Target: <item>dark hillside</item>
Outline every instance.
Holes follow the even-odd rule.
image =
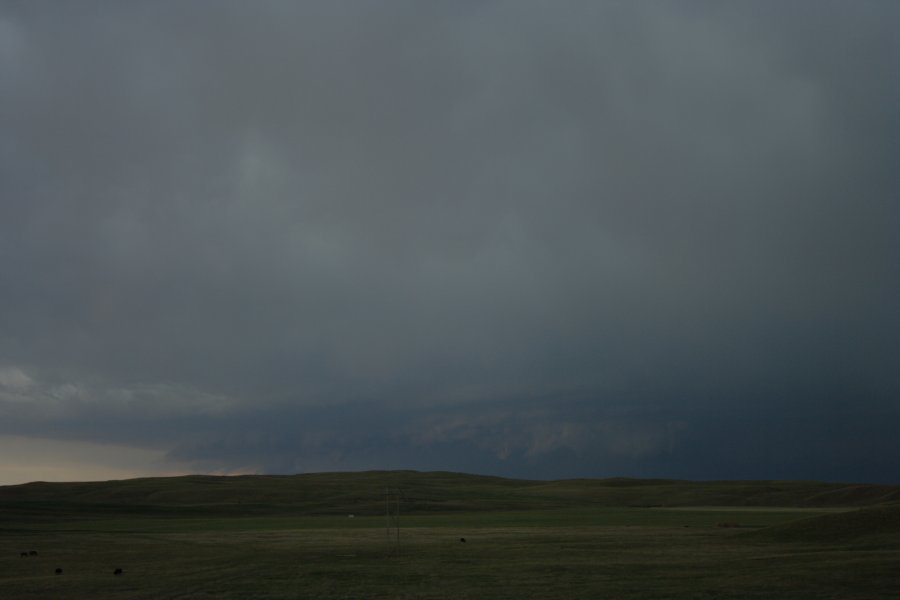
[[[255,475],[239,476],[191,476],[74,483],[35,483],[0,487],[0,507],[6,515],[25,514],[55,516],[80,516],[86,513],[138,512],[164,515],[174,512],[212,514],[383,514],[385,488],[399,489],[403,496],[403,511],[408,513],[550,509],[580,506],[666,507],[704,506],[854,507],[900,502],[900,486],[784,481],[720,481],[698,482],[672,480],[592,479],[545,481],[520,480],[446,472],[374,471],[351,473],[321,473],[284,476]]]
[[[900,547],[900,505],[885,506],[864,508],[852,511],[806,518],[744,534],[745,538],[781,542],[842,544],[845,543],[876,543],[880,546]]]

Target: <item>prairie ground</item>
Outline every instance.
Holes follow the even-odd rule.
[[[823,513],[837,514],[837,509],[757,508],[724,507],[644,508],[597,507],[562,510],[429,514],[401,519],[399,534],[380,516],[289,516],[189,518],[116,518],[57,521],[0,520],[0,599],[160,599],[164,598],[381,599],[407,598],[440,599],[763,598],[900,598],[900,544],[889,541],[806,541],[801,537],[759,535],[768,526],[781,527]],[[20,556],[34,550],[37,556]]]

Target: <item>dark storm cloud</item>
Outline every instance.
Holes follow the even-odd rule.
[[[0,3],[0,276],[0,434],[124,443],[167,450],[174,459],[208,469],[299,470],[411,466],[541,476],[626,474],[695,477],[895,478],[882,458],[900,451],[886,424],[900,425],[896,304],[900,279],[896,159],[898,146],[897,7],[894,3],[591,3],[574,2],[292,3]]]

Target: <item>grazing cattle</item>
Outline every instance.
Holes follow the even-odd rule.
[[[459,541],[462,543],[465,543],[466,542],[466,538],[463,537],[462,539],[461,537]]]
[[[56,568],[55,570],[55,574],[58,575],[62,574],[63,572],[62,568]]]
[[[28,552],[29,556],[37,556],[38,554],[39,553],[35,550],[32,550]]]
[[[119,575],[123,574],[123,570],[120,568],[116,568],[113,573],[115,575]]]
[[[29,556],[28,552],[21,552],[20,555],[20,557],[27,557]]]

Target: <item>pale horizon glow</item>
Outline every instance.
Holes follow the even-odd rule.
[[[67,441],[4,435],[0,435],[0,485],[15,485],[39,481],[50,482],[77,482],[128,479],[143,477],[165,477],[192,474],[183,466],[167,464],[165,452],[131,447],[119,444],[101,444],[79,441]]]

